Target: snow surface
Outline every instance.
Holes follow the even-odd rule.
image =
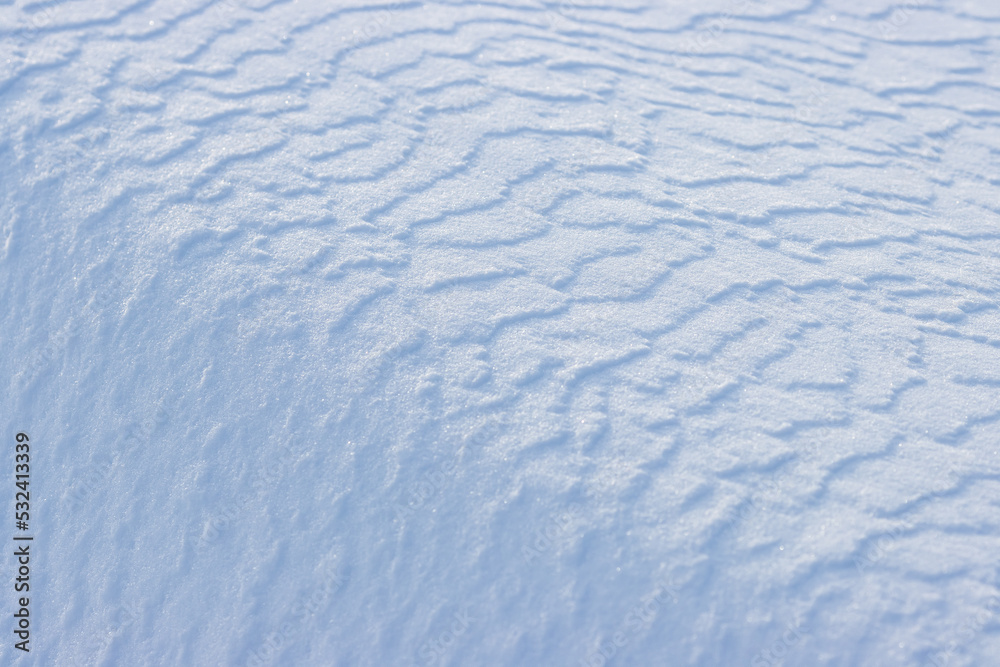
[[[358,3],[311,0],[0,0],[0,355],[4,485],[0,512],[13,514],[13,434],[32,437],[32,653],[13,649],[13,516],[6,521],[0,662],[5,665],[592,665],[1000,665],[1000,4],[992,0],[688,0],[662,3],[622,0]]]

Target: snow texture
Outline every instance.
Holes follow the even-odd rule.
[[[2,665],[639,666],[1000,665],[1000,5],[992,0],[605,0],[372,3],[306,0],[0,0],[0,351],[5,523]],[[13,649],[13,436],[32,436],[32,652]]]

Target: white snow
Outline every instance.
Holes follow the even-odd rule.
[[[7,665],[637,666],[996,665],[1000,650],[1000,5],[989,0],[506,0],[482,3],[291,0],[0,0],[0,355],[4,547],[0,663]],[[14,435],[31,435],[31,653],[15,649]]]

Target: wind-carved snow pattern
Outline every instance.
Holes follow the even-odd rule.
[[[345,665],[988,665],[999,655],[1000,497],[1000,8],[987,0],[847,1],[765,0],[375,3],[270,0],[51,2],[0,1],[0,246],[5,434],[31,431],[40,543],[36,646],[24,664]],[[0,650],[5,665],[18,654],[7,641]]]

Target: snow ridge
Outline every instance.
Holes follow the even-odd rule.
[[[984,665],[1000,654],[997,565],[1000,494],[1000,170],[1000,12],[988,1],[774,0],[362,3],[276,0],[28,2],[0,1],[0,283],[4,434],[27,429],[38,443],[38,648],[20,661],[33,664],[336,665]],[[4,643],[0,661],[12,665],[16,651]]]

